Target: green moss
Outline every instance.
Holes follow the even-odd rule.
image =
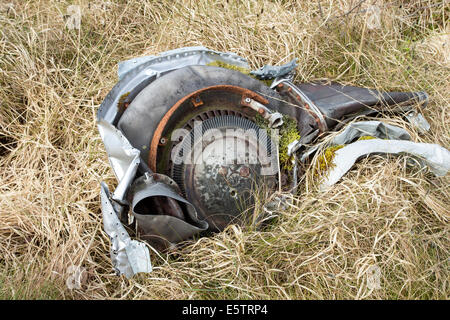
[[[223,62],[224,61],[215,60],[215,61],[208,63],[207,66],[212,66],[224,68],[226,69],[238,71],[242,73],[260,81],[264,83],[265,85],[270,86],[273,80],[262,80],[258,79],[254,76],[250,74],[250,70],[242,67],[240,67]]]
[[[332,168],[336,165],[332,162],[335,156],[335,152],[340,149],[344,147],[346,145],[335,145],[337,146],[332,146],[327,148],[319,157],[317,161],[316,168],[316,176],[319,172],[323,172],[329,169],[330,168]]]
[[[336,145],[334,146],[328,147],[319,157],[317,161],[316,168],[316,176],[319,172],[323,172],[326,171],[330,168],[336,167],[333,161],[335,156],[335,152],[340,149],[344,147],[346,145]],[[358,141],[363,140],[367,140],[376,139],[376,137],[370,136],[362,136],[358,138]]]
[[[242,67],[240,67],[223,62],[224,61],[215,60],[215,61],[208,63],[207,66],[212,66],[219,67],[232,70],[238,71],[249,76],[250,70]]]
[[[288,145],[294,141],[300,139],[300,135],[297,126],[297,121],[293,118],[287,115],[283,115],[283,125],[279,129],[279,163],[281,168],[287,170],[292,170],[293,165],[292,162],[292,156],[288,156]],[[266,129],[272,137],[272,133],[268,126],[266,120],[262,116],[258,114],[255,118],[256,124],[261,127]]]
[[[292,170],[293,165],[292,162],[292,156],[288,156],[288,145],[294,141],[300,139],[300,135],[297,126],[297,121],[290,117],[284,114],[283,119],[283,124],[280,130],[279,155],[279,160],[281,168],[288,170]]]
[[[269,129],[268,123],[260,114],[256,114],[254,121],[258,126],[266,130],[270,135],[270,127]]]
[[[376,137],[370,136],[362,136],[358,138],[358,142],[360,140],[367,140],[376,139]]]

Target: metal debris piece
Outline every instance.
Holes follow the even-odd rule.
[[[352,143],[336,151],[333,161],[335,166],[327,172],[324,182],[321,185],[321,189],[325,190],[340,180],[343,175],[348,172],[357,160],[362,157],[371,154],[401,154],[406,153],[416,157],[422,162],[430,168],[432,172],[438,176],[444,176],[450,169],[450,152],[446,149],[436,144],[416,143],[410,141],[400,140],[390,140],[372,139],[370,140],[363,140]]]
[[[282,115],[278,112],[274,112],[262,104],[255,100],[250,98],[251,97],[246,97],[243,102],[242,104],[251,108],[263,116],[263,118],[267,120],[270,128],[275,128],[280,127],[283,123]]]
[[[356,139],[363,136],[370,136],[382,139],[405,140],[411,140],[409,133],[405,129],[395,126],[379,121],[361,121],[348,124],[346,127],[329,142],[330,146],[347,144],[352,142]],[[302,163],[320,148],[320,145],[314,145],[303,153],[300,159]]]
[[[361,115],[376,115],[385,112],[389,114],[395,113],[401,115],[413,108],[412,106],[419,103],[425,105],[428,100],[428,95],[424,92],[387,92],[361,87],[340,84],[333,82],[320,81],[308,83],[294,84],[281,78],[276,88],[281,93],[285,92],[292,102],[309,111],[311,111],[315,121],[319,121],[321,132],[332,130],[337,127],[342,123],[346,123]]]
[[[253,122],[245,118],[227,115],[216,117],[203,121],[201,130],[206,134],[195,137],[195,130],[185,136],[178,149],[178,156],[174,158],[173,177],[183,191],[187,200],[194,204],[201,217],[207,221],[211,231],[222,231],[231,221],[236,223],[246,219],[240,215],[247,207],[251,207],[254,201],[253,191],[258,184],[269,183],[275,180],[275,175],[278,171],[278,163],[275,158],[268,155],[275,153],[275,144],[267,134],[266,130],[262,130]]]
[[[270,200],[266,203],[264,204],[263,208],[264,212],[268,215],[262,217],[261,221],[257,222],[265,221],[276,216],[276,212],[288,210],[289,206],[289,205],[292,201],[292,198],[289,198],[284,195],[280,193],[276,194],[274,194]]]
[[[101,185],[101,198],[103,221],[105,232],[109,235],[111,242],[110,256],[111,256],[112,263],[118,275],[123,274],[128,278],[131,278],[134,274],[141,273],[148,273],[152,271],[149,251],[144,242],[142,242],[130,239],[129,235],[120,221],[110,199],[110,194],[106,184],[102,182]]]
[[[136,229],[138,236],[159,250],[171,249],[182,241],[214,231],[221,231],[231,223],[241,223],[247,219],[240,214],[253,205],[254,186],[265,188],[272,192],[275,188],[278,173],[278,189],[291,183],[294,193],[298,185],[297,156],[303,161],[317,150],[317,146],[307,149],[317,137],[352,121],[358,116],[394,112],[404,115],[412,110],[412,102],[426,104],[429,96],[423,92],[386,92],[335,83],[293,83],[296,59],[282,66],[265,66],[251,73],[256,79],[240,71],[248,68],[247,60],[235,54],[215,51],[202,47],[188,47],[165,52],[158,55],[140,57],[121,62],[118,69],[119,81],[104,99],[98,111],[98,128],[118,182],[116,190],[111,196],[105,184],[101,183],[101,198],[105,230],[111,238],[112,247],[111,258],[117,271],[129,277],[138,272],[151,272],[149,251],[142,242],[132,241],[120,221]],[[411,138],[405,130],[377,121],[352,123],[334,138],[333,144],[350,143],[363,134],[397,141],[371,140],[357,142],[363,149],[354,148],[354,143],[340,150],[339,154],[348,147],[351,152],[344,163],[349,166],[360,156],[377,151],[392,153],[406,151],[423,157],[433,169],[443,173],[442,161],[447,160],[448,154],[437,146],[420,147],[416,154],[407,140]],[[283,115],[294,119],[301,138],[290,144],[287,151],[294,161],[291,179],[279,167],[279,142],[266,134],[267,127],[283,129]],[[272,217],[275,210],[286,210],[289,200],[277,193],[263,208]],[[408,114],[410,121],[427,131],[427,121],[419,114]],[[176,160],[191,156],[199,161],[191,163]],[[246,138],[247,129],[258,133],[255,138]],[[214,139],[202,140],[212,134],[205,129],[214,129]],[[401,146],[396,150],[388,149],[394,141]],[[271,86],[257,79],[274,79]],[[239,154],[253,159],[249,166]],[[255,220],[265,221],[267,217],[259,216]],[[197,129],[197,122],[202,122],[203,129]],[[332,178],[339,180],[339,174],[333,173]],[[437,150],[441,152],[443,160],[436,154]],[[369,146],[377,147],[372,150],[364,149]],[[195,137],[196,132],[200,132],[200,138]]]
[[[405,116],[409,122],[419,130],[419,132],[424,133],[428,132],[430,129],[430,125],[427,120],[423,117],[423,115],[415,110],[413,110],[405,115]]]
[[[336,151],[333,159],[334,167],[328,171],[325,179],[320,188],[324,190],[337,182],[353,165],[358,159],[366,155],[379,153],[392,154],[406,153],[417,157],[437,175],[445,175],[450,167],[450,154],[448,150],[435,144],[414,143],[409,141],[411,137],[405,129],[379,121],[362,121],[350,123],[329,142],[330,146],[339,145],[347,145]],[[302,154],[302,162],[320,147],[315,145],[306,152]],[[370,140],[354,141],[362,136],[369,136],[379,138]]]
[[[259,79],[264,80],[284,77],[292,72],[297,67],[296,58],[294,58],[294,59],[287,63],[283,65],[279,66],[264,65],[264,66],[257,70],[251,71],[250,74],[255,76]]]
[[[325,113],[319,108],[316,105],[300,88],[292,83],[290,79],[276,79],[270,88],[277,88],[279,93],[285,95],[307,112],[317,124],[318,128],[321,133],[329,130],[325,117]],[[335,99],[342,99],[342,96],[337,95],[337,97],[335,92]],[[342,109],[347,107],[345,103],[339,107]]]
[[[98,123],[98,128],[107,152],[109,161],[113,169],[119,183],[113,194],[113,199],[122,204],[126,204],[125,196],[128,188],[135,176],[140,160],[140,152],[132,146],[119,130],[109,123],[101,119]]]
[[[119,62],[118,65],[118,72],[117,70],[119,80],[123,80],[122,79],[126,73],[139,66],[146,62],[154,60],[158,56],[144,56],[142,57],[138,57],[128,60]]]
[[[154,248],[161,251],[175,247],[176,243],[183,241],[199,233],[208,229],[208,223],[198,218],[197,212],[194,206],[180,195],[180,190],[174,181],[168,177],[160,174],[147,174],[137,179],[131,188],[130,192],[132,200],[132,212],[136,219],[138,233],[140,234],[141,238],[151,243]],[[161,202],[152,202],[152,200],[160,200],[163,196],[174,200],[171,206],[165,205],[161,205]],[[187,217],[184,217],[183,212],[177,202],[183,204],[188,207],[186,211]]]
[[[404,140],[411,140],[409,133],[405,129],[392,125],[379,121],[361,121],[351,123],[339,134],[332,140],[331,145],[337,145],[346,144],[351,142],[360,137],[365,136],[369,136],[376,137],[381,139]]]

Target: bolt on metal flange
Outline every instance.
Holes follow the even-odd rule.
[[[283,123],[282,117],[283,117],[280,113],[276,112],[274,112],[259,102],[249,97],[245,97],[242,101],[244,105],[249,107],[257,112],[263,116],[269,123],[269,127],[274,128],[281,126]]]

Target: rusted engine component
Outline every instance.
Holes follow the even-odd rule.
[[[141,152],[141,156],[153,171],[160,171],[157,167],[158,157],[165,155],[164,146],[159,145],[161,137],[169,137],[171,130],[196,117],[207,111],[222,110],[227,110],[239,112],[249,115],[255,115],[254,110],[243,110],[242,102],[243,96],[250,97],[263,105],[270,106],[271,110],[285,114],[291,110],[292,106],[284,102],[281,96],[258,80],[252,78],[238,71],[210,66],[189,66],[171,72],[157,79],[142,90],[129,105],[118,122],[118,127],[135,147]],[[192,98],[198,99],[204,103],[195,107],[192,102]],[[214,106],[208,103],[208,99],[214,99],[218,104]]]
[[[285,115],[295,120],[301,138],[289,144],[287,152],[293,159],[294,174],[291,182],[293,191],[297,186],[297,158],[318,135],[336,129],[341,124],[361,114],[370,114],[394,109],[405,103],[419,102],[426,103],[428,95],[420,93],[385,92],[331,83],[318,83],[296,84],[292,82],[292,73],[295,61],[279,68],[265,67],[252,74],[265,79],[275,78],[271,86],[238,71],[206,65],[216,60],[240,68],[248,68],[246,60],[231,53],[220,53],[201,47],[180,49],[157,56],[131,60],[120,64],[120,81],[106,97],[98,112],[99,128],[109,156],[120,183],[110,200],[118,213],[128,214],[139,236],[159,250],[171,248],[180,242],[208,231],[221,231],[231,223],[243,223],[248,217],[241,214],[253,205],[253,194],[261,185],[271,188],[279,181],[278,144],[257,123],[256,119],[260,116],[267,121],[267,126],[274,128],[281,126]],[[252,159],[242,160],[236,150],[246,150],[255,155]],[[233,151],[224,147],[227,141],[233,141]],[[195,135],[197,121],[202,123],[199,134]],[[408,106],[399,111],[412,110]],[[255,135],[245,133],[254,130]]]
[[[280,96],[276,101],[276,94],[260,82],[237,71],[208,66],[193,66],[177,70],[162,77],[144,89],[128,107],[117,125],[137,148],[141,147],[141,156],[148,161],[151,171],[165,174],[175,179],[187,200],[197,208],[200,217],[209,223],[209,231],[221,231],[231,222],[246,219],[240,215],[247,208],[252,207],[254,190],[260,179],[259,171],[266,169],[265,165],[271,167],[271,176],[278,172],[278,165],[269,156],[275,155],[274,146],[267,137],[259,137],[267,133],[250,120],[262,112],[267,115],[271,126],[282,124],[281,115],[270,108],[280,107]],[[200,154],[203,159],[190,159],[192,164],[186,164],[186,158],[179,164],[174,164],[174,151],[182,146],[195,150],[197,142],[194,138],[196,121],[202,121],[203,132],[196,137],[200,140]],[[237,150],[249,148],[248,153],[260,154],[260,139],[265,140],[265,158],[258,157],[250,161],[249,156],[245,159],[236,159],[240,155],[233,150],[226,150],[226,141],[237,140],[233,146]],[[209,144],[205,135],[210,130],[219,130],[219,137]],[[256,134],[253,138],[239,132],[228,133],[227,130],[237,130],[244,132],[250,129]],[[244,175],[238,174],[241,170],[250,172]],[[184,155],[191,158],[191,152]],[[252,106],[258,104],[258,109]]]
[[[296,86],[292,82],[288,80],[283,79],[276,82],[275,88],[278,92],[284,96],[295,105],[297,105],[303,110],[305,114],[301,118],[305,118],[311,121],[311,117],[317,123],[311,124],[309,126],[311,132],[311,128],[318,128],[320,133],[328,131],[328,126],[323,114],[307,96]],[[307,113],[310,117],[306,117]],[[305,133],[303,130],[302,132],[304,135]]]
[[[221,231],[231,223],[242,224],[247,218],[244,213],[252,206],[254,193],[260,185],[275,185],[278,164],[274,156],[276,152],[275,144],[266,133],[253,122],[246,118],[233,115],[226,115],[206,119],[202,124],[202,134],[195,135],[195,128],[188,133],[177,147],[171,174],[182,189],[186,197],[197,209],[200,216],[208,222],[210,231]]]
[[[258,112],[268,123],[269,128],[275,128],[280,127],[283,123],[282,116],[279,112],[274,112],[262,104],[255,100],[250,97],[246,97],[244,96],[241,103],[242,105],[247,106]]]

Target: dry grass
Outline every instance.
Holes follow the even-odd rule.
[[[398,118],[391,120],[409,129],[415,141],[439,143],[449,149],[449,6],[448,1],[366,1],[352,11],[357,1],[302,1],[116,1],[103,11],[99,1],[88,7],[88,1],[14,1],[13,9],[2,4],[0,13],[0,204],[0,298],[97,298],[200,299],[218,298],[323,299],[449,299],[449,177],[436,178],[423,170],[407,167],[405,158],[371,158],[363,161],[329,192],[319,193],[317,180],[311,172],[307,173],[299,198],[263,232],[233,226],[220,234],[189,243],[176,255],[152,255],[155,272],[128,280],[114,275],[109,256],[109,241],[102,228],[98,183],[104,179],[113,187],[115,182],[96,128],[95,117],[98,106],[117,80],[116,65],[118,61],[145,54],[153,54],[182,46],[203,45],[217,50],[232,51],[248,58],[254,68],[266,63],[279,64],[298,56],[299,62],[297,81],[325,78],[388,90],[424,90],[430,94],[431,103],[424,113],[433,130],[421,137]],[[83,12],[80,30],[65,30],[62,17],[70,3],[81,4]],[[87,269],[81,289],[69,290],[66,285],[70,265],[79,265]],[[381,269],[381,289],[371,289],[368,285],[368,273],[375,264]],[[381,8],[381,28],[372,28],[365,22],[371,20],[369,4]]]

